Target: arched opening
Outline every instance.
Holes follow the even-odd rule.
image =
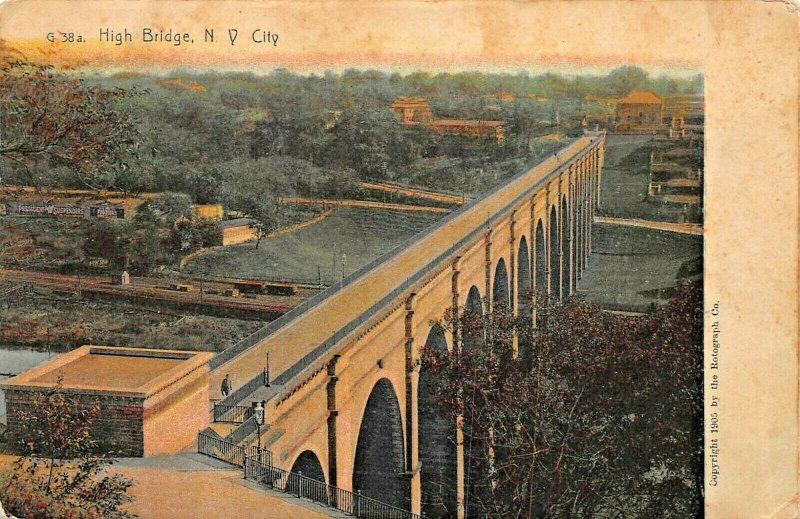
[[[289,493],[302,497],[315,498],[320,495],[324,495],[325,489],[325,475],[318,457],[311,450],[306,450],[301,453],[292,466],[286,486]],[[320,485],[306,480],[305,477],[320,483]]]
[[[492,293],[492,303],[494,311],[500,310],[507,311],[510,309],[510,303],[508,273],[505,262],[503,258],[500,258],[495,269]]]
[[[578,256],[577,252],[579,249],[580,242],[577,223],[579,219],[579,210],[577,206],[577,197],[575,188],[573,187],[571,194],[571,206],[572,210],[571,215],[571,230],[573,238],[571,254],[572,266],[571,271],[573,291],[577,291],[578,270],[579,272]]]
[[[480,293],[477,287],[473,285],[469,291],[464,311],[466,319],[476,325],[483,314],[483,308]],[[482,339],[482,331],[475,326],[464,326],[462,332],[463,350],[468,351],[479,346]]]
[[[551,300],[559,301],[560,273],[560,254],[561,246],[559,238],[559,229],[558,214],[555,206],[552,206],[550,211],[549,226],[550,231],[549,235],[550,241],[550,294]]]
[[[410,501],[410,484],[405,472],[403,431],[400,407],[393,386],[385,377],[377,382],[368,399],[358,436],[353,475],[353,490],[365,496],[399,508],[409,509]]]
[[[457,480],[456,472],[457,468],[456,431],[455,422],[441,417],[437,412],[435,400],[432,390],[432,378],[424,365],[419,374],[418,396],[419,436],[419,456],[421,470],[422,511],[425,517],[436,518],[453,516],[456,512]],[[431,328],[426,341],[425,348],[444,352],[448,351],[444,329],[437,324]]]
[[[544,226],[542,220],[539,220],[536,228],[535,247],[535,267],[536,291],[537,295],[547,293],[547,252],[545,238]]]
[[[517,274],[517,300],[518,312],[522,326],[530,327],[532,323],[531,289],[530,261],[527,241],[524,235],[520,240],[520,243],[517,258],[518,271]],[[528,352],[525,345],[522,344],[527,341],[520,341],[520,347],[519,356],[523,358],[528,356]]]
[[[563,259],[561,267],[561,288],[562,298],[566,299],[570,294],[571,263],[570,258],[571,251],[570,247],[572,239],[570,235],[571,225],[568,205],[566,194],[562,198],[561,210],[563,235],[562,237]]]

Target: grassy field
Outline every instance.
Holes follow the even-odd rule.
[[[231,277],[293,280],[316,283],[320,274],[323,284],[329,284],[341,276],[344,254],[345,274],[350,273],[383,253],[388,251],[439,219],[442,215],[356,208],[338,207],[331,215],[320,222],[292,233],[262,240],[257,250],[254,241],[209,252],[190,261],[185,268],[185,272]]]
[[[265,323],[197,315],[175,315],[164,313],[147,306],[124,302],[98,302],[74,299],[56,295],[43,288],[37,288],[31,293],[27,293],[18,304],[15,297],[0,303],[0,344],[10,344],[44,347],[49,344],[58,349],[66,349],[85,344],[96,344],[182,350],[221,351],[261,327]],[[0,283],[0,289],[7,284]]]
[[[670,289],[676,285],[679,275],[696,274],[702,251],[702,237],[647,229],[605,224],[595,224],[593,230],[592,254],[583,277],[578,283],[578,294],[583,296],[607,308],[635,311],[644,311],[653,303],[657,303],[669,295]]]
[[[80,256],[80,248],[86,236],[86,221],[82,219],[66,218],[50,218],[16,217],[6,216],[0,218],[0,266],[7,268],[46,270],[47,269],[57,269],[66,264],[76,261]]]
[[[675,222],[683,211],[682,205],[650,200],[646,197],[649,180],[649,162],[650,152],[655,148],[651,135],[626,135],[608,134],[606,142],[606,152],[602,175],[600,215],[624,218],[639,218]]]

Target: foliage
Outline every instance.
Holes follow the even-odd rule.
[[[465,311],[456,321],[447,315],[442,324],[454,331],[457,324],[463,337],[462,350],[454,354],[427,348],[423,355],[423,369],[430,370],[439,413],[446,419],[463,421],[468,515],[504,518],[531,517],[564,517],[687,518],[699,513],[702,503],[702,293],[697,285],[681,284],[668,304],[640,318],[609,314],[588,303],[573,299],[560,306],[538,301],[536,329],[516,321],[501,307],[489,317]],[[519,359],[514,356],[512,336],[515,328],[519,331]]]
[[[118,99],[133,95],[134,91],[119,88],[105,89],[64,74],[56,74],[52,67],[35,65],[15,58],[6,58],[0,65],[0,104],[3,108],[0,118],[0,162],[3,158],[25,175],[31,184],[38,187],[38,176],[31,171],[40,165],[56,168],[63,166],[73,173],[78,183],[91,189],[108,188],[114,186],[119,175],[124,175],[128,168],[125,154],[133,148],[137,129],[127,113],[116,108],[115,103]]]
[[[133,481],[116,474],[108,475],[107,470],[112,460],[96,454],[103,447],[92,435],[92,427],[100,412],[99,403],[88,404],[64,392],[60,381],[50,392],[35,394],[30,406],[19,410],[19,420],[27,425],[15,439],[15,447],[23,454],[8,471],[1,476],[0,499],[9,512],[17,516],[36,519],[47,519],[57,517],[126,519],[136,517],[119,508],[131,500],[126,491],[133,485]]]

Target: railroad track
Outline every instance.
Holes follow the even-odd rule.
[[[18,283],[25,283],[64,291],[107,296],[130,300],[151,300],[169,304],[176,304],[200,309],[205,308],[214,308],[245,312],[251,314],[264,314],[273,318],[286,312],[298,304],[304,298],[296,296],[280,298],[286,301],[278,304],[274,300],[281,296],[273,296],[271,301],[231,297],[210,293],[206,290],[197,290],[186,292],[171,290],[164,285],[169,281],[155,278],[134,278],[131,285],[114,285],[106,277],[90,276],[78,276],[14,270],[0,269],[0,280]],[[221,282],[210,282],[209,285],[222,284]]]

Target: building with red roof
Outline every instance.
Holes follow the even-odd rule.
[[[664,100],[652,91],[632,91],[624,98],[618,102],[615,128],[620,131],[653,130],[657,130],[663,127]]]

